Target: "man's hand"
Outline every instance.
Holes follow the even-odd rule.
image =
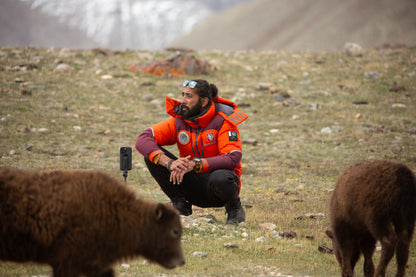
[[[177,184],[179,185],[182,181],[185,174],[193,170],[195,165],[193,161],[192,162],[191,157],[189,154],[187,157],[182,158],[178,158],[178,159],[173,161],[170,166],[171,173],[170,178],[170,182],[173,182],[173,184]]]

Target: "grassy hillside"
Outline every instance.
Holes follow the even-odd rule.
[[[153,52],[138,51],[106,52],[95,50],[16,48],[0,48],[0,165],[39,170],[52,170],[58,168],[99,168],[123,179],[119,167],[119,147],[133,146],[138,134],[147,127],[167,118],[164,107],[164,96],[179,97],[183,78],[204,78],[218,86],[219,95],[235,101],[250,118],[239,127],[243,141],[243,169],[241,197],[247,213],[247,223],[241,226],[226,226],[224,209],[194,209],[195,217],[185,230],[183,242],[187,265],[169,272],[140,258],[127,261],[129,267],[116,265],[119,276],[280,276],[287,273],[296,276],[339,276],[339,268],[334,256],[318,252],[318,246],[331,243],[324,233],[328,225],[326,204],[339,172],[347,165],[356,161],[382,159],[403,162],[416,171],[416,49],[365,51],[352,55],[341,52],[285,52],[281,51],[259,52],[230,52],[208,51],[194,53],[197,57],[215,65],[217,69],[204,76],[185,76],[181,78],[160,77],[127,71],[128,65],[164,58],[171,54],[165,51]],[[129,172],[127,184],[144,197],[164,202],[168,201],[146,169],[141,155],[134,150],[133,159],[133,170]],[[49,267],[0,262],[0,276],[39,276],[52,274]],[[416,276],[416,239],[412,243],[407,276]],[[362,276],[362,258],[356,269],[357,276]],[[296,232],[296,238],[284,238],[284,233]],[[389,277],[396,271],[393,261],[389,268]],[[218,221],[205,220],[205,214],[213,215]],[[205,252],[207,257],[196,257],[193,252]],[[265,228],[262,223],[273,223],[275,228]],[[291,98],[280,99],[284,94]]]

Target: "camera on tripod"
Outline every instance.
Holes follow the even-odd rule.
[[[124,179],[126,181],[128,173],[128,171],[132,169],[132,148],[130,147],[121,147],[120,150],[120,170],[122,170]]]

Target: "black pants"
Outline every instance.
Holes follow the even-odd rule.
[[[174,202],[180,199],[184,199],[193,205],[201,207],[219,207],[224,206],[226,202],[234,200],[238,197],[238,184],[239,180],[237,175],[233,170],[223,169],[216,170],[210,173],[197,173],[192,171],[185,174],[182,183],[175,185],[169,181],[170,177],[170,172],[165,166],[157,165],[145,158],[145,162],[151,174],[158,183],[165,194]],[[177,159],[174,155],[165,149],[162,148],[166,155],[173,159]]]

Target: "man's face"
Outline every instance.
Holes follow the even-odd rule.
[[[197,115],[202,111],[203,105],[201,99],[197,93],[196,94],[195,89],[196,88],[192,89],[187,86],[183,88],[181,106],[181,115],[183,119],[188,119],[193,117]]]

